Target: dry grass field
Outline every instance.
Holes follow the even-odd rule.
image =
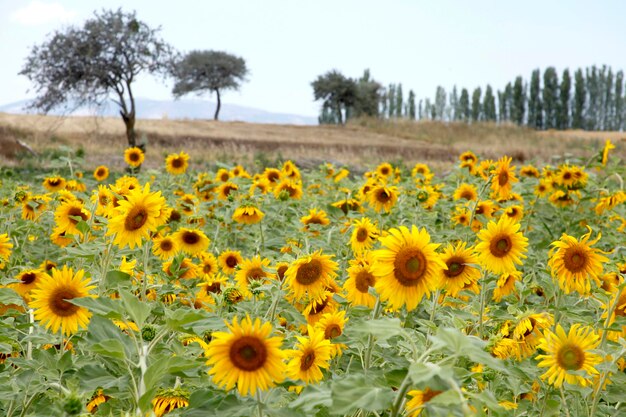
[[[403,160],[407,165],[418,161],[430,164],[436,170],[444,170],[457,161],[458,154],[469,149],[485,158],[496,158],[505,154],[512,156],[517,164],[529,162],[559,162],[555,159],[562,156],[588,158],[598,151],[607,137],[619,145],[615,152],[622,157],[626,157],[626,139],[626,133],[618,132],[551,131],[541,132],[515,126],[484,123],[474,125],[398,120],[385,121],[364,119],[352,122],[346,126],[305,126],[257,124],[238,122],[220,122],[201,120],[139,120],[136,125],[141,140],[147,141],[148,152],[146,162],[147,167],[160,165],[168,153],[184,150],[192,156],[192,163],[200,168],[216,161],[250,163],[256,158],[262,157],[270,161],[280,158],[290,158],[305,166],[313,166],[326,161],[356,167],[367,167],[384,160],[396,161]],[[124,164],[122,155],[126,145],[123,122],[119,118],[65,117],[27,115],[0,114],[0,165],[18,166],[20,150],[14,140],[19,139],[41,154],[64,145],[74,149],[84,148],[86,169],[103,163],[115,168],[122,168]]]

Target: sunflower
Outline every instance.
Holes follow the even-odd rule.
[[[75,298],[90,297],[96,297],[88,293],[97,286],[89,285],[89,279],[83,279],[84,271],[79,269],[76,273],[70,268],[64,265],[61,270],[54,268],[50,276],[45,276],[38,285],[31,293],[32,300],[30,305],[34,310],[34,317],[54,333],[57,333],[59,329],[67,336],[74,334],[81,328],[86,328],[90,320],[91,314],[86,308],[75,305],[67,301]]]
[[[471,184],[463,183],[456,189],[453,195],[454,200],[458,200],[463,199],[470,201],[476,200],[478,197],[478,191],[476,186]]]
[[[79,221],[88,221],[92,214],[86,209],[80,201],[75,200],[63,203],[56,208],[54,215],[55,222],[59,229],[64,231],[67,234],[77,234],[82,236],[82,232],[79,231],[77,227]]]
[[[13,246],[7,233],[3,233],[5,234],[0,234],[0,260],[2,260],[7,261],[11,255]]]
[[[604,148],[603,147],[601,162],[603,166],[607,166],[606,165],[608,161],[608,155],[610,150],[615,149],[615,147],[610,140],[606,140]]]
[[[431,171],[428,165],[422,163],[418,163],[412,168],[411,175],[423,183],[429,183],[435,175]]]
[[[176,259],[163,263],[162,269],[170,278],[175,279],[190,279],[197,278],[200,273],[199,269],[197,264],[193,263],[191,259],[187,258],[183,258],[180,262],[176,262],[175,263]]]
[[[235,222],[249,225],[258,223],[262,220],[265,215],[261,210],[253,206],[248,205],[244,205],[237,208],[233,213],[232,218]]]
[[[301,176],[300,172],[296,165],[290,160],[286,160],[288,161],[285,161],[281,170],[282,174],[286,177],[296,181],[300,180]]]
[[[443,391],[437,390],[433,390],[428,387],[423,390],[413,390],[409,391],[407,395],[412,398],[406,402],[405,407],[408,417],[415,417],[419,416],[422,410],[426,407],[428,402],[433,398],[443,393]]]
[[[188,407],[189,403],[189,392],[186,391],[180,388],[170,388],[166,389],[159,389],[152,401],[153,411],[156,417],[160,417],[176,409]]]
[[[336,312],[338,308],[339,304],[334,298],[334,294],[332,291],[326,290],[319,298],[311,300],[304,308],[302,313],[306,319],[309,325],[316,326],[325,315]]]
[[[368,252],[360,259],[350,261],[350,266],[347,270],[349,276],[346,280],[343,286],[346,292],[346,298],[352,306],[359,305],[366,306],[370,308],[374,307],[377,298],[369,292],[370,288],[374,288],[376,283],[376,278],[374,274],[374,259],[371,252]]]
[[[261,323],[260,319],[251,320],[249,316],[240,321],[235,317],[232,324],[225,322],[230,332],[213,332],[211,341],[206,350],[207,363],[211,368],[208,373],[219,387],[230,390],[236,386],[241,395],[255,395],[258,390],[264,391],[284,380],[285,365],[283,361],[285,354],[281,349],[282,337],[270,337],[272,326],[269,322]]]
[[[512,205],[514,206],[507,207],[504,211],[504,215],[505,215],[514,220],[518,222],[522,219],[524,214],[523,209],[523,205]]]
[[[172,235],[172,237],[177,243],[179,248],[184,252],[190,255],[195,255],[207,250],[210,242],[209,238],[201,230],[185,228],[181,228]]]
[[[333,255],[323,255],[321,249],[312,254],[296,260],[290,266],[285,273],[285,278],[284,282],[289,292],[288,298],[298,301],[304,300],[307,295],[311,301],[320,298],[324,293],[326,288],[330,286],[337,274],[338,264],[332,260]]]
[[[404,226],[390,229],[387,235],[379,238],[384,248],[373,252],[376,260],[374,271],[377,278],[375,287],[382,301],[388,301],[392,310],[396,310],[406,305],[408,311],[414,310],[424,295],[429,296],[431,292],[439,286],[442,269],[447,269],[446,265],[435,251],[440,244],[430,243],[430,234],[424,229],[419,230],[414,224],[410,230]]]
[[[236,165],[236,166],[232,168],[230,172],[233,177],[247,178],[251,178],[250,174],[247,171],[242,165]]]
[[[342,168],[334,177],[333,181],[336,183],[340,182],[343,179],[347,177],[350,173],[350,171],[348,169]]]
[[[217,191],[218,199],[223,200],[228,200],[229,196],[233,195],[234,197],[234,191],[236,191],[239,189],[238,185],[230,181],[228,181],[221,184],[217,187]]]
[[[215,177],[215,181],[224,183],[229,181],[231,177],[231,173],[226,169],[224,168],[220,168],[217,172]]]
[[[290,357],[286,369],[286,373],[288,377],[294,380],[300,380],[307,384],[319,382],[324,378],[321,369],[328,369],[330,365],[331,353],[331,345],[330,341],[326,339],[323,331],[310,326],[308,326],[308,337],[297,336],[298,343],[295,350],[287,351],[286,356]]]
[[[302,185],[298,182],[285,178],[278,183],[274,188],[274,194],[275,198],[280,199],[285,198],[282,196],[293,199],[301,199],[303,194],[302,189]]]
[[[236,270],[237,266],[243,262],[243,259],[239,251],[226,250],[219,255],[218,260],[219,265],[223,273],[229,275],[233,274]]]
[[[67,182],[64,178],[57,176],[53,176],[55,177],[46,177],[42,184],[49,192],[53,192],[58,191],[65,189]]]
[[[135,168],[139,167],[145,160],[145,156],[143,150],[137,147],[132,147],[126,149],[124,153],[124,160],[130,167]]]
[[[482,200],[477,203],[475,209],[475,215],[484,215],[488,219],[493,218],[493,214],[497,211],[496,205],[490,200]]]
[[[263,173],[263,177],[267,179],[272,185],[277,183],[281,180],[282,176],[282,175],[281,171],[275,168],[268,168],[270,167],[266,168],[265,169]]]
[[[397,187],[393,186],[387,186],[383,184],[375,185],[368,194],[368,201],[370,205],[375,211],[379,213],[383,211],[389,213],[397,201],[398,195]]]
[[[455,207],[455,212],[452,217],[451,219],[454,223],[456,225],[469,226],[471,213],[470,213],[468,209],[463,207]]]
[[[378,176],[384,178],[386,178],[390,176],[393,172],[393,168],[391,164],[387,162],[383,162],[385,163],[382,163],[377,167],[375,171]]]
[[[165,163],[167,172],[173,175],[177,175],[184,174],[189,166],[188,162],[190,158],[188,154],[182,151],[178,154],[169,154],[166,158]]]
[[[135,246],[142,247],[142,239],[149,239],[149,232],[154,232],[162,224],[161,213],[165,204],[165,200],[160,192],[150,192],[150,186],[148,182],[144,188],[138,187],[129,192],[125,199],[118,202],[117,212],[109,221],[107,235],[115,235],[114,243],[122,248],[128,245],[132,250]]]
[[[250,288],[251,282],[264,283],[269,278],[273,277],[267,270],[270,264],[270,260],[266,258],[262,258],[257,254],[253,259],[246,259],[241,262],[240,267],[235,276],[236,281],[239,289],[245,298],[249,298],[253,295]]]
[[[49,275],[43,271],[39,269],[29,269],[23,271],[18,274],[15,278],[18,282],[9,284],[8,287],[14,290],[24,298],[27,302],[30,300],[29,293],[39,285],[44,279],[49,277]]]
[[[538,314],[532,313],[524,315],[520,318],[509,336],[517,342],[517,359],[521,360],[534,354],[541,339],[543,331],[552,327],[554,323],[553,317],[548,313],[543,312]]]
[[[260,190],[258,191],[262,194],[266,194],[271,190],[272,186],[272,185],[269,180],[268,181],[265,177],[261,177],[253,181],[252,185],[250,187],[249,193],[252,197],[253,196],[255,192],[255,190]]]
[[[614,326],[616,319],[626,317],[626,292],[621,292],[616,288],[614,288],[611,295],[610,301],[602,304],[601,306],[604,311],[601,317],[604,320],[609,319],[608,322],[609,327],[607,336],[609,340],[617,342],[620,337],[626,338],[626,324],[622,324],[622,326]],[[614,309],[611,313],[610,317],[608,316],[610,308],[614,304]],[[621,280],[616,283],[621,285]]]
[[[493,300],[496,302],[500,302],[503,297],[515,292],[516,287],[515,286],[516,282],[521,281],[521,272],[516,270],[509,272],[505,272],[500,275],[496,283],[496,286],[493,293]]]
[[[378,228],[373,224],[369,218],[365,217],[360,219],[354,220],[353,229],[350,240],[350,245],[353,252],[359,254],[370,249],[378,238],[379,232]]]
[[[355,199],[351,198],[346,198],[335,202],[330,205],[334,207],[339,209],[346,215],[351,211],[363,211],[363,210],[359,201]]]
[[[152,239],[153,244],[152,249],[153,254],[160,258],[161,260],[165,260],[169,259],[175,255],[179,252],[179,248],[177,242],[173,237],[169,236],[157,236]]]
[[[313,224],[317,224],[323,226],[327,226],[330,222],[325,211],[314,208],[309,210],[309,215],[301,217],[300,221],[306,226]]]
[[[60,247],[65,247],[75,240],[67,235],[66,236],[66,231],[59,227],[55,227],[50,237],[51,241],[55,244]]]
[[[515,264],[522,264],[522,258],[527,258],[524,254],[527,250],[528,240],[519,230],[521,225],[507,216],[501,216],[497,223],[490,221],[485,229],[478,232],[478,237],[480,241],[476,246],[476,250],[479,254],[479,260],[484,267],[495,274],[501,274],[507,272],[511,272],[516,269]]]
[[[442,270],[442,286],[450,296],[455,297],[463,290],[471,286],[477,282],[481,274],[480,270],[474,265],[478,265],[478,258],[474,253],[472,248],[467,248],[467,242],[459,242],[455,245],[449,244],[441,255],[441,260],[447,265],[447,269]]]
[[[434,206],[442,195],[436,188],[429,185],[423,185],[418,188],[416,195],[417,199],[420,203],[423,208],[428,210],[432,210]]]
[[[105,181],[108,178],[109,174],[109,170],[107,166],[101,165],[96,168],[93,173],[93,177],[99,182]]]
[[[201,252],[199,256],[201,263],[200,267],[202,275],[203,275],[205,280],[210,279],[218,273],[218,267],[217,258],[212,253],[208,252]]]
[[[98,389],[92,396],[86,406],[88,412],[94,414],[97,412],[98,406],[108,401],[112,397],[105,395],[102,389]]]
[[[504,156],[498,160],[495,169],[491,173],[493,176],[491,183],[491,188],[498,198],[508,198],[511,192],[512,184],[518,181],[515,175],[515,167],[510,165],[512,158]]]
[[[539,178],[540,174],[537,168],[532,165],[527,165],[520,168],[520,175],[526,177]]]
[[[584,387],[591,384],[590,377],[599,373],[595,366],[602,362],[602,357],[592,352],[600,343],[600,337],[588,326],[583,327],[579,324],[574,324],[566,335],[562,326],[557,324],[555,333],[547,329],[544,332],[544,337],[539,341],[539,346],[546,354],[535,357],[540,361],[536,366],[550,368],[541,376],[542,380],[548,379],[548,383],[557,387],[561,387],[564,381],[570,384],[576,384]]]
[[[91,201],[96,204],[96,210],[95,214],[98,216],[103,216],[109,218],[111,214],[115,214],[114,211],[114,202],[116,198],[110,189],[104,185],[98,185],[97,190],[93,190],[93,193],[91,197]]]
[[[581,294],[589,294],[591,289],[590,280],[594,280],[597,285],[602,285],[599,278],[603,270],[603,263],[608,262],[608,258],[602,255],[600,250],[590,247],[598,242],[601,236],[599,233],[596,239],[590,242],[591,228],[588,228],[589,232],[581,237],[580,241],[575,238],[564,233],[559,240],[552,243],[553,248],[549,252],[550,258],[548,262],[553,277],[557,279],[560,288],[568,294],[573,291],[577,291]]]
[[[222,293],[222,288],[227,284],[228,280],[224,275],[220,274],[214,274],[216,275],[209,276],[205,275],[205,281],[197,285],[202,289],[200,290],[208,295],[213,294],[218,294]]]

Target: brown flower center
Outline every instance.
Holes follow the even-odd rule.
[[[342,330],[340,326],[337,324],[335,324],[334,323],[327,326],[324,331],[325,337],[325,339],[332,339],[338,337],[342,334]]]
[[[356,236],[356,240],[361,243],[366,241],[368,239],[369,235],[369,234],[366,228],[364,227],[360,227],[357,231]]]
[[[267,179],[271,182],[275,182],[280,178],[280,174],[279,173],[274,171],[270,171],[267,175]]]
[[[434,390],[429,389],[431,388],[427,388],[422,392],[422,397],[423,403],[425,403],[429,401],[443,392],[444,391]]]
[[[174,168],[182,168],[184,165],[184,163],[182,159],[180,158],[174,158],[171,162],[171,166]]]
[[[173,242],[169,239],[163,239],[160,243],[159,245],[161,250],[165,252],[168,252],[172,250],[173,248]]]
[[[74,225],[76,225],[79,221],[72,217],[80,217],[83,221],[87,221],[88,219],[87,215],[83,212],[81,208],[77,207],[71,207],[68,212],[68,220]]]
[[[34,282],[36,278],[37,277],[35,273],[31,272],[29,272],[21,275],[20,279],[23,285],[28,285]]]
[[[226,265],[230,268],[235,268],[238,264],[238,260],[235,256],[231,255],[229,255],[226,259],[225,261]]]
[[[103,168],[99,168],[96,172],[96,176],[101,177],[105,176],[106,174],[106,170]]]
[[[310,312],[310,315],[316,315],[324,311],[328,304],[332,298],[332,296],[328,296],[320,303],[313,302],[313,306]]]
[[[416,248],[403,248],[397,254],[394,263],[394,275],[401,285],[409,287],[418,285],[418,284],[426,272],[427,268],[427,260],[422,251]]]
[[[588,262],[588,256],[586,252],[577,247],[573,247],[567,249],[564,254],[563,259],[564,264],[566,269],[572,273],[577,273],[584,270]]]
[[[284,279],[284,275],[288,268],[288,266],[286,265],[282,265],[277,268],[277,274],[280,281],[281,281]]]
[[[370,287],[374,286],[375,282],[375,277],[369,272],[365,270],[361,270],[356,276],[355,281],[355,285],[358,291],[362,293],[368,293]]]
[[[125,229],[128,231],[134,231],[139,229],[147,222],[148,218],[148,214],[145,208],[141,206],[135,206],[127,213],[125,220]]]
[[[72,288],[66,287],[61,287],[54,290],[49,297],[49,304],[48,306],[54,315],[62,317],[68,317],[74,315],[78,311],[79,307],[65,300],[70,300],[79,297],[79,293]]]
[[[391,196],[386,190],[382,189],[377,192],[376,197],[377,201],[381,203],[387,203],[391,198]]]
[[[449,278],[453,278],[458,276],[463,273],[465,267],[464,263],[464,259],[455,256],[450,258],[446,263],[448,267],[448,269],[444,271],[445,276]]]
[[[529,320],[531,325],[530,328],[525,331],[523,335],[523,338],[525,338],[531,335],[534,331],[537,323],[535,319],[531,317]]]
[[[506,185],[509,181],[509,176],[507,171],[501,171],[498,176],[498,183],[500,187],[502,187]]]
[[[564,344],[558,351],[556,355],[556,360],[559,367],[568,371],[573,370],[577,370],[581,369],[585,362],[585,353],[581,347],[577,345],[573,344]]]
[[[569,172],[565,172],[563,175],[563,179],[566,180],[566,181],[571,179],[572,178],[572,174]]]
[[[471,190],[464,190],[461,194],[461,198],[463,199],[470,200],[474,199],[474,195]]]
[[[221,292],[221,286],[220,282],[214,282],[211,284],[209,284],[205,286],[205,291],[206,289],[207,294],[210,293],[220,294]]]
[[[265,344],[261,340],[256,337],[250,336],[243,336],[234,341],[230,348],[229,354],[230,359],[234,366],[241,370],[251,372],[263,367],[267,359],[267,350]]]
[[[193,231],[184,231],[182,235],[182,241],[186,244],[191,245],[193,245],[197,244],[200,240],[200,236],[197,232]]]
[[[322,266],[319,260],[313,259],[307,263],[299,266],[296,276],[296,280],[299,284],[304,285],[310,285],[317,281],[321,276],[322,270]]]
[[[61,182],[61,179],[57,178],[53,179],[49,179],[48,182],[49,185],[54,187],[58,186]]]
[[[501,258],[507,255],[511,249],[512,245],[511,238],[507,235],[501,235],[491,240],[489,249],[492,255],[496,257]]]
[[[315,359],[315,351],[310,349],[306,351],[306,353],[302,356],[301,360],[301,364],[300,367],[301,371],[306,371],[313,366]]]
[[[250,269],[249,269],[246,274],[247,281],[250,282],[253,280],[259,280],[265,277],[266,273],[259,267],[254,267]]]
[[[139,161],[140,157],[138,152],[131,152],[129,155],[129,159],[134,162],[135,162]]]

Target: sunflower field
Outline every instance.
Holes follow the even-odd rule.
[[[317,416],[626,416],[626,247],[626,199],[624,162],[612,157],[610,141],[590,160],[563,159],[553,166],[514,166],[510,156],[488,161],[466,151],[446,174],[436,176],[425,163],[409,167],[385,162],[362,174],[329,163],[305,172],[290,160],[250,173],[245,167],[220,164],[212,171],[191,170],[186,152],[166,156],[159,170],[140,169],[147,156],[138,147],[125,150],[126,171],[113,172],[108,166],[86,167],[68,157],[58,161],[56,168],[26,179],[7,168],[1,169],[0,216],[0,415],[5,416]]]

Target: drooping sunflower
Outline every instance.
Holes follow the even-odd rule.
[[[387,186],[384,184],[380,184],[375,186],[374,186],[368,194],[368,201],[370,206],[378,213],[384,211],[387,213],[389,213],[397,201],[398,197],[397,187],[393,186]]]
[[[180,175],[185,173],[189,165],[188,160],[189,162],[190,156],[183,151],[178,154],[169,154],[166,158],[165,163],[167,172],[173,175]]]
[[[45,276],[35,289],[31,291],[32,300],[30,305],[34,310],[34,318],[54,333],[60,331],[67,336],[77,333],[80,328],[86,328],[90,320],[91,314],[86,308],[71,304],[68,300],[84,297],[96,297],[89,292],[97,286],[89,285],[89,279],[84,279],[84,271],[79,269],[76,273],[70,268],[64,265],[61,270],[54,268],[49,276]]]
[[[422,410],[426,407],[428,402],[435,397],[441,394],[444,391],[437,390],[433,390],[428,387],[423,390],[413,390],[409,391],[407,395],[412,398],[406,402],[405,408],[407,413],[407,417],[415,417],[419,416]]]
[[[303,194],[302,189],[301,183],[292,180],[288,178],[285,178],[276,184],[273,191],[275,198],[280,199],[285,197],[293,199],[301,200]]]
[[[327,226],[330,222],[325,211],[314,208],[309,210],[309,215],[301,217],[300,222],[306,226],[313,224],[317,224],[323,226]]]
[[[353,252],[359,254],[370,249],[378,238],[379,234],[378,228],[373,224],[369,218],[365,217],[360,219],[356,219],[353,225],[353,229],[350,240],[350,245]]]
[[[309,325],[316,326],[325,315],[336,312],[340,304],[334,299],[334,292],[327,290],[318,298],[311,300],[304,308],[302,312]]]
[[[217,187],[217,191],[218,199],[223,200],[228,200],[229,196],[233,195],[234,197],[234,192],[238,190],[239,189],[238,185],[233,182],[229,181],[228,181],[221,184]]]
[[[497,223],[493,221],[489,222],[486,229],[483,229],[478,232],[478,238],[480,241],[476,246],[480,261],[483,266],[490,271],[496,274],[515,271],[517,265],[522,265],[522,258],[527,258],[524,254],[527,250],[528,240],[519,230],[521,225],[507,216],[501,216]]]
[[[145,156],[143,150],[138,147],[132,147],[126,149],[124,153],[124,160],[130,167],[135,168],[139,167],[145,160]]]
[[[332,260],[333,255],[323,255],[321,249],[312,254],[298,259],[292,263],[285,273],[285,278],[284,282],[289,293],[287,298],[297,301],[303,300],[308,296],[309,299],[317,299],[324,294],[326,288],[330,286],[337,274],[338,264]]]
[[[177,243],[179,248],[184,252],[190,255],[195,255],[207,250],[210,242],[209,238],[199,229],[181,228],[172,235],[172,237]]]
[[[161,260],[165,260],[169,259],[178,253],[179,249],[178,245],[176,241],[173,237],[169,236],[157,236],[152,239],[153,244],[152,249],[153,254],[160,258]]]
[[[601,162],[603,166],[606,166],[608,159],[609,151],[613,149],[615,149],[615,147],[610,140],[606,140],[604,148],[603,147]]]
[[[108,401],[111,397],[105,394],[102,389],[98,389],[92,396],[86,405],[87,411],[93,414],[97,413],[98,406]]]
[[[0,260],[2,260],[7,261],[11,255],[13,246],[7,233],[2,233],[4,234],[0,234]]]
[[[331,344],[329,340],[324,337],[324,332],[308,325],[308,337],[296,336],[298,343],[295,350],[286,351],[286,355],[289,359],[286,370],[287,376],[294,380],[300,380],[307,384],[319,382],[324,378],[321,369],[328,369],[330,365],[331,353]]]
[[[299,181],[301,177],[301,174],[298,167],[297,167],[295,163],[290,160],[288,160],[283,163],[283,166],[281,170],[282,171],[282,175],[295,181]]]
[[[82,234],[77,227],[79,221],[88,221],[92,214],[85,208],[81,202],[77,200],[68,201],[59,205],[55,211],[54,216],[56,225],[67,234],[78,234],[82,236]]]
[[[506,199],[510,195],[513,183],[518,181],[515,175],[515,166],[510,166],[513,158],[505,156],[498,160],[495,169],[491,172],[493,176],[491,183],[491,188],[498,198]]]
[[[262,220],[265,215],[261,210],[256,207],[248,205],[244,205],[237,208],[234,212],[232,218],[235,222],[249,225],[258,223]]]
[[[500,302],[502,299],[504,297],[515,292],[516,288],[515,283],[521,280],[521,272],[515,270],[511,272],[505,272],[500,275],[496,283],[496,286],[493,292],[493,300],[496,302]]]
[[[441,256],[442,261],[447,265],[447,269],[442,269],[442,287],[450,296],[455,297],[463,290],[470,287],[480,279],[481,272],[476,266],[478,263],[478,258],[471,247],[468,248],[466,242],[458,242],[456,245],[448,244]]]
[[[109,168],[103,165],[100,165],[95,169],[93,173],[93,177],[99,182],[105,181],[108,178],[109,174]]]
[[[493,215],[497,210],[496,205],[490,200],[482,200],[477,203],[475,210],[475,215],[484,215],[488,219],[492,219]]]
[[[346,299],[353,305],[357,305],[366,306],[370,308],[374,307],[376,300],[375,295],[369,293],[370,288],[374,288],[376,283],[376,278],[374,274],[374,258],[371,252],[366,252],[362,258],[350,261],[350,266],[347,270],[349,276],[344,283],[343,287],[346,292]]]
[[[550,258],[548,262],[553,277],[557,279],[560,288],[568,294],[573,291],[576,291],[583,295],[591,293],[591,280],[595,281],[597,285],[602,285],[599,278],[603,270],[603,263],[608,262],[608,258],[602,255],[600,250],[592,247],[601,237],[600,233],[595,240],[589,241],[591,233],[591,228],[589,228],[589,232],[582,236],[580,241],[575,238],[564,233],[559,240],[552,243],[553,248],[549,252]]]
[[[223,273],[229,275],[233,274],[236,270],[237,266],[243,262],[242,254],[238,251],[226,250],[219,255],[218,260],[219,265]]]
[[[546,329],[553,327],[554,321],[552,315],[545,313],[528,313],[522,316],[517,322],[509,336],[516,341],[516,356],[519,361],[534,354],[540,341],[543,336],[542,332]]]
[[[525,165],[527,166],[523,166],[520,170],[520,175],[526,177],[539,178],[540,174],[537,168],[532,165]]]
[[[252,297],[252,293],[250,289],[250,284],[254,281],[258,283],[262,283],[273,276],[267,270],[270,264],[270,260],[266,258],[262,258],[257,254],[253,259],[245,259],[241,262],[240,267],[235,276],[236,281],[239,289],[245,298],[249,298]]]
[[[440,285],[441,270],[447,267],[439,255],[435,251],[440,244],[430,243],[430,234],[424,229],[419,230],[414,224],[410,230],[404,226],[390,229],[387,235],[379,238],[384,248],[374,252],[376,262],[374,271],[377,278],[375,287],[380,296],[381,301],[387,301],[391,309],[397,310],[405,305],[408,311],[414,310],[424,296],[428,296]]]
[[[170,412],[176,409],[185,408],[189,405],[189,399],[190,393],[180,388],[169,388],[167,389],[159,389],[152,401],[153,411],[156,417],[161,417]]]
[[[175,279],[191,279],[199,277],[200,272],[197,264],[193,263],[191,259],[187,258],[183,258],[180,262],[176,262],[176,257],[174,260],[163,263],[162,269],[170,278]]]
[[[584,387],[591,384],[590,378],[599,373],[595,366],[602,362],[602,356],[592,352],[600,343],[600,338],[591,327],[574,324],[566,335],[562,326],[557,323],[555,334],[548,329],[544,329],[544,338],[540,339],[539,348],[547,354],[539,355],[535,358],[541,361],[536,366],[550,368],[541,376],[542,380],[548,379],[548,383],[557,387],[561,387],[564,381],[570,384],[576,384]]]
[[[453,195],[454,200],[458,200],[462,199],[470,201],[476,200],[478,197],[478,191],[476,186],[471,184],[462,183],[455,191]]]
[[[268,322],[262,323],[258,317],[253,321],[247,315],[240,323],[235,316],[232,324],[225,322],[230,332],[213,332],[211,341],[206,350],[207,363],[211,368],[208,372],[217,385],[226,390],[230,390],[236,386],[241,395],[256,395],[257,389],[264,391],[284,380],[285,364],[283,360],[285,355],[281,348],[282,338],[277,336],[271,337],[272,325]]]
[[[28,269],[19,273],[15,278],[19,282],[9,284],[8,287],[13,289],[19,294],[28,302],[30,299],[29,295],[31,291],[37,287],[45,278],[50,277],[47,273],[39,269]]]
[[[65,189],[67,182],[63,177],[55,176],[51,177],[46,177],[42,184],[49,192],[54,192],[59,191]]]
[[[507,207],[504,211],[504,215],[505,215],[514,220],[518,222],[523,218],[524,213],[523,209],[523,205],[512,205],[514,206]]]

